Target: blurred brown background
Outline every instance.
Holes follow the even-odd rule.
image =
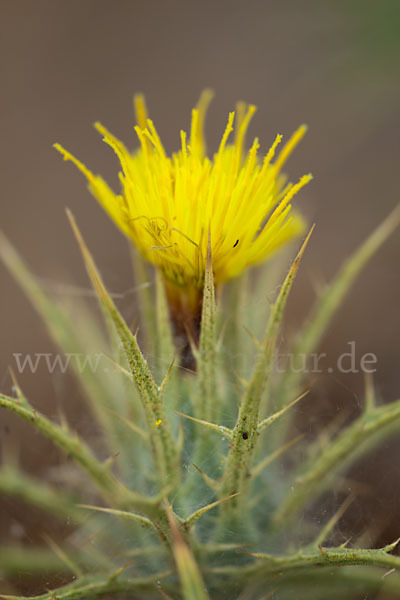
[[[89,287],[63,210],[67,205],[73,210],[111,290],[124,291],[132,286],[131,265],[125,242],[86,190],[82,177],[51,148],[57,140],[115,185],[118,163],[90,125],[98,119],[129,145],[137,144],[132,129],[132,93],[142,91],[146,93],[150,112],[169,151],[178,145],[179,128],[188,128],[191,109],[204,86],[212,87],[217,92],[206,125],[210,148],[214,150],[229,111],[240,98],[260,107],[250,129],[267,148],[277,132],[289,135],[302,121],[308,123],[310,131],[287,165],[292,179],[312,170],[316,180],[298,198],[300,208],[317,226],[290,304],[287,335],[294,331],[299,318],[306,313],[313,297],[312,281],[328,281],[345,257],[399,201],[398,167],[400,154],[399,113],[400,3],[396,0],[281,0],[213,1],[137,0],[0,0],[0,31],[1,91],[0,102],[1,144],[0,154],[1,184],[0,226],[41,278]],[[400,233],[396,234],[367,268],[343,306],[321,349],[335,355],[345,351],[347,342],[356,339],[357,353],[374,352],[378,356],[377,389],[385,402],[399,398],[400,285],[399,268]],[[7,366],[14,363],[13,353],[49,352],[53,349],[39,320],[4,269],[0,265],[0,389],[9,393],[11,384]],[[385,513],[396,515],[400,465],[392,456],[400,447],[394,440],[359,469],[358,475],[381,492],[368,500],[359,517],[365,521]],[[62,403],[72,422],[81,427],[86,418],[72,382],[66,376],[41,372],[35,376],[24,372],[20,379],[33,404],[52,415]],[[54,449],[28,427],[1,414],[0,441],[11,445],[23,437],[21,455],[26,466],[40,472],[57,459]],[[324,391],[317,395],[312,419],[328,420],[344,402],[358,404],[363,387],[362,376],[323,376]],[[22,513],[6,500],[0,518],[1,530],[7,535]],[[382,536],[391,542],[400,532],[394,519]],[[22,535],[33,536],[28,526]]]

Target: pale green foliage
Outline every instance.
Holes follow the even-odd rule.
[[[232,598],[318,599],[351,597],[385,588],[389,593],[400,594],[400,576],[395,573],[382,579],[385,570],[400,569],[400,559],[393,554],[396,543],[380,549],[356,548],[351,543],[333,548],[328,543],[341,517],[354,499],[350,497],[317,530],[304,516],[329,488],[334,488],[341,474],[357,459],[400,427],[400,401],[377,407],[372,384],[368,382],[365,407],[359,416],[332,439],[327,434],[317,452],[302,436],[292,436],[290,423],[305,394],[300,374],[287,371],[277,374],[273,368],[285,304],[309,238],[304,242],[271,306],[264,305],[262,317],[253,302],[265,304],[259,286],[249,295],[250,284],[245,277],[227,286],[226,293],[216,301],[210,251],[205,276],[201,327],[198,346],[191,340],[196,369],[192,373],[180,367],[163,284],[158,274],[154,286],[149,284],[144,266],[135,254],[135,271],[139,276],[136,299],[146,335],[144,351],[108,292],[72,216],[68,215],[105,318],[105,329],[80,301],[72,308],[54,300],[42,289],[5,237],[0,238],[0,256],[41,315],[53,340],[66,352],[102,351],[110,368],[75,370],[91,413],[102,431],[103,458],[63,422],[59,425],[34,409],[15,381],[15,398],[0,393],[0,406],[27,421],[60,448],[75,465],[79,486],[71,485],[67,468],[62,489],[26,476],[12,457],[7,455],[0,470],[0,492],[19,499],[54,517],[74,523],[75,532],[61,548],[47,537],[47,546],[34,550],[20,546],[0,547],[0,570],[5,577],[21,573],[69,573],[78,579],[56,591],[56,598],[67,600],[119,596],[197,600]],[[399,223],[399,210],[394,211],[349,260],[318,300],[306,324],[300,327],[292,352],[297,355],[313,353],[355,277]],[[278,459],[301,447],[305,461],[290,460],[284,471]],[[39,598],[50,600],[55,594],[49,591]]]

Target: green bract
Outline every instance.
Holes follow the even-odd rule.
[[[106,288],[72,215],[68,214],[91,281],[100,302],[106,326],[102,329],[84,304],[78,303],[72,312],[46,294],[5,237],[0,238],[0,255],[43,319],[52,338],[65,353],[86,353],[94,349],[105,354],[101,367],[80,369],[72,362],[92,415],[102,430],[103,459],[91,448],[91,440],[84,441],[64,423],[58,424],[36,411],[15,381],[16,397],[0,395],[0,406],[18,415],[51,440],[72,460],[83,484],[68,491],[69,475],[65,470],[65,484],[61,489],[27,476],[11,461],[0,468],[0,490],[6,495],[17,497],[55,517],[75,523],[76,531],[61,548],[48,538],[48,549],[19,546],[0,548],[0,569],[4,577],[22,573],[70,573],[73,582],[39,598],[72,600],[105,597],[196,599],[298,599],[356,598],[359,594],[383,589],[400,594],[400,576],[395,571],[383,579],[384,572],[400,568],[400,559],[392,554],[396,543],[379,549],[353,547],[352,541],[335,548],[329,543],[337,523],[353,499],[349,497],[318,529],[307,518],[307,512],[353,461],[400,427],[400,401],[377,407],[371,381],[367,387],[365,407],[359,416],[332,439],[326,434],[317,452],[301,436],[293,437],[290,425],[297,404],[305,394],[301,373],[288,369],[275,371],[274,360],[286,301],[310,235],[306,238],[281,285],[274,302],[268,307],[258,283],[250,294],[247,278],[231,282],[216,303],[210,243],[206,264],[199,342],[190,339],[193,368],[184,368],[175,343],[163,282],[157,274],[154,287],[148,286],[147,266],[135,258],[144,347],[143,351]],[[308,320],[300,328],[291,351],[295,357],[313,353],[350,286],[370,258],[399,224],[400,212],[397,208],[350,258],[316,302]],[[309,458],[298,461],[294,455],[284,470],[278,459],[301,449],[296,455]],[[244,320],[252,326],[250,336],[242,325]]]

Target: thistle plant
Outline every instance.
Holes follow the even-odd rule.
[[[95,125],[121,162],[119,194],[59,144],[55,147],[85,175],[90,190],[131,243],[141,328],[135,333],[123,317],[112,294],[108,290],[71,212],[66,211],[104,317],[103,325],[83,301],[57,301],[43,289],[4,235],[0,239],[0,255],[43,319],[51,338],[68,354],[102,352],[102,360],[95,370],[70,364],[80,382],[90,412],[101,432],[101,440],[83,440],[65,421],[53,421],[35,409],[14,376],[14,396],[0,395],[0,406],[30,423],[66,454],[65,464],[58,467],[61,486],[27,476],[5,451],[0,474],[0,491],[74,525],[61,545],[46,535],[46,545],[33,549],[19,545],[0,548],[0,569],[4,578],[20,572],[65,574],[72,582],[36,598],[71,600],[104,597],[210,599],[310,598],[350,598],[383,588],[396,595],[400,593],[399,559],[393,552],[397,543],[375,549],[350,540],[335,546],[335,527],[354,498],[347,497],[318,529],[309,515],[326,491],[339,489],[344,472],[355,461],[400,428],[400,401],[385,405],[376,401],[372,379],[367,379],[364,407],[357,418],[343,429],[332,427],[315,443],[293,433],[296,407],[307,393],[303,372],[289,368],[276,369],[276,356],[281,346],[280,331],[286,303],[311,234],[291,201],[312,176],[304,175],[296,184],[288,183],[281,169],[306,130],[303,125],[279,152],[280,134],[261,160],[257,137],[246,154],[246,131],[255,108],[241,104],[230,115],[216,155],[208,159],[203,132],[204,118],[212,94],[205,92],[192,113],[190,136],[181,130],[181,149],[169,158],[148,115],[142,95],[135,98],[139,150],[132,153],[100,124]],[[400,212],[396,208],[344,264],[333,281],[324,289],[288,349],[294,359],[314,353],[333,316],[359,273],[400,222]],[[278,289],[272,276],[271,262],[278,264],[277,251],[292,241],[300,246],[292,262],[284,267]],[[272,304],[266,297],[277,288]]]

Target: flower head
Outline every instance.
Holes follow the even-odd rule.
[[[215,284],[219,284],[240,274],[246,267],[262,261],[303,230],[303,221],[300,215],[292,210],[291,202],[296,193],[311,179],[311,175],[305,175],[295,184],[287,183],[280,171],[287,158],[306,130],[300,126],[275,159],[275,152],[283,137],[279,134],[270,148],[262,158],[258,157],[259,141],[256,137],[247,153],[244,149],[246,131],[256,107],[239,104],[237,114],[231,112],[217,151],[212,159],[207,156],[203,131],[205,115],[212,93],[205,90],[192,114],[190,134],[180,131],[181,149],[168,157],[153,123],[148,117],[143,96],[135,96],[137,124],[135,128],[140,144],[140,149],[132,153],[99,123],[95,126],[116,153],[121,163],[120,181],[121,193],[114,193],[102,178],[92,173],[79,161],[60,146],[56,145],[66,160],[72,160],[87,178],[90,190],[119,227],[135,244],[145,258],[161,270],[171,296],[185,294],[192,305],[200,296],[204,276],[208,244],[210,243]]]

